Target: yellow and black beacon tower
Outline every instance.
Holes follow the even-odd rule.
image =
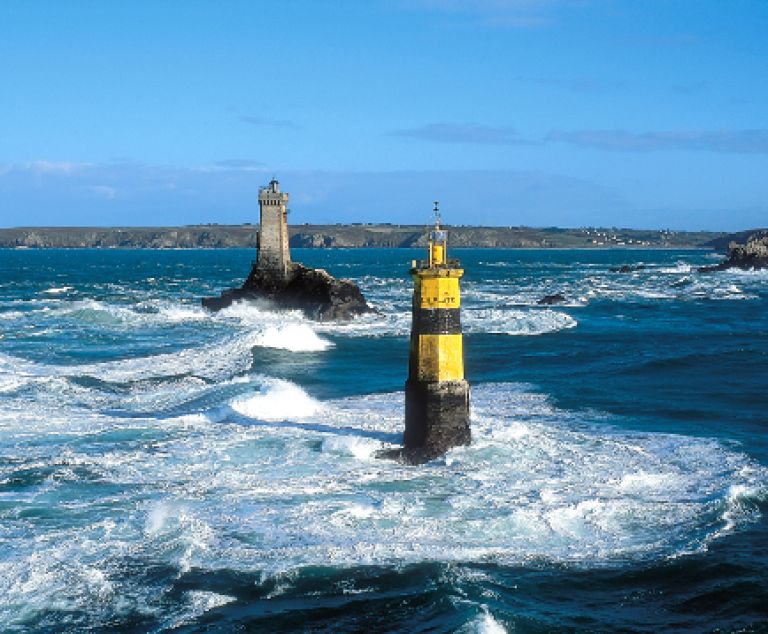
[[[405,410],[404,457],[414,462],[426,461],[443,454],[452,447],[469,444],[471,439],[470,426],[469,385],[464,376],[463,340],[460,315],[461,305],[459,281],[464,273],[458,260],[449,260],[447,252],[447,230],[442,230],[438,202],[434,202],[435,226],[429,235],[428,260],[414,260],[410,271],[414,284],[408,379],[405,386]]]

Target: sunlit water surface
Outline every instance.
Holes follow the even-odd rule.
[[[254,255],[247,251],[3,251],[0,259],[0,631],[201,631],[258,630],[534,632],[568,628],[601,631],[709,630],[768,627],[768,396],[768,272],[697,273],[695,266],[715,261],[704,251],[454,251],[466,268],[462,298],[467,374],[472,384],[472,444],[418,469],[374,458],[377,451],[400,443],[410,315],[409,261],[417,253],[406,250],[294,251],[294,258],[356,281],[378,312],[346,324],[320,324],[258,306],[238,304],[213,316],[199,307],[199,298],[241,283]],[[543,308],[536,301],[558,291],[567,303]],[[645,266],[629,274],[609,270],[626,262]]]

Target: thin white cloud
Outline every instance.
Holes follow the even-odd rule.
[[[390,133],[394,136],[412,138],[430,142],[445,143],[500,145],[512,145],[529,144],[530,142],[520,137],[512,127],[496,127],[479,124],[439,123],[431,123],[417,128],[396,130]]]
[[[605,93],[617,91],[625,91],[630,89],[629,81],[603,80],[586,76],[582,77],[564,78],[537,76],[519,76],[512,77],[516,81],[539,85],[566,89],[576,93]]]
[[[241,115],[239,118],[240,121],[251,125],[277,128],[294,129],[300,129],[300,126],[289,120],[275,119],[265,117],[246,115]]]
[[[216,167],[231,169],[260,169],[265,167],[265,163],[249,159],[226,159],[215,162]]]
[[[739,154],[768,154],[768,129],[676,131],[646,132],[638,133],[620,130],[596,130],[554,131],[548,135],[547,140],[603,150],[634,152],[646,152],[675,150],[680,151],[709,152]]]
[[[313,222],[428,222],[434,198],[437,192],[455,224],[573,224],[570,214],[581,211],[626,209],[627,205],[620,194],[604,186],[562,175],[509,170],[368,172],[291,170],[258,172],[232,168],[207,169],[135,164],[104,164],[66,173],[56,178],[41,178],[32,167],[17,164],[14,169],[0,175],[0,225],[11,226],[57,225],[106,226],[140,225],[165,226],[213,222],[226,223],[256,222],[258,218],[257,192],[274,174],[291,196],[294,223]]]
[[[119,192],[117,188],[105,185],[87,185],[84,189],[102,198],[110,200],[114,199],[118,196]]]
[[[131,163],[108,163],[43,176],[33,164],[13,164],[10,169],[0,168],[0,226],[167,226],[210,223],[233,224],[258,221],[258,191],[274,174],[291,196],[292,224],[351,222],[429,223],[432,200],[439,196],[446,215],[452,224],[563,226],[583,225],[731,229],[753,226],[765,215],[766,185],[745,176],[737,195],[725,195],[717,181],[697,183],[697,190],[643,187],[642,192],[602,181],[575,177],[567,174],[519,170],[446,170],[377,172],[282,170],[204,169]]]
[[[89,163],[65,162],[59,162],[42,160],[23,163],[23,167],[32,171],[39,173],[62,174],[67,174],[76,171],[90,168],[93,165]]]

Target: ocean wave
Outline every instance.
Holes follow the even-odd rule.
[[[308,324],[293,324],[289,323],[281,327],[275,326],[269,326],[253,340],[256,346],[280,349],[296,352],[314,352],[327,350],[333,343],[318,336]]]
[[[478,386],[474,391],[474,443],[469,447],[456,449],[427,469],[406,468],[390,462],[369,460],[374,451],[389,442],[366,434],[364,421],[356,434],[351,424],[366,417],[372,428],[387,437],[397,436],[402,428],[401,396],[358,397],[320,404],[295,384],[281,381],[267,382],[262,393],[233,400],[230,407],[243,416],[262,421],[301,421],[315,423],[304,428],[306,436],[322,439],[319,450],[300,441],[283,467],[296,474],[299,490],[311,482],[335,482],[351,492],[359,488],[353,472],[375,476],[365,494],[376,517],[385,518],[379,511],[385,501],[404,506],[412,493],[411,511],[400,518],[408,530],[420,532],[415,519],[420,516],[445,542],[440,551],[450,556],[453,532],[475,517],[501,524],[518,522],[528,539],[516,538],[521,549],[505,550],[505,531],[484,530],[471,543],[501,557],[536,554],[559,559],[602,562],[613,554],[658,549],[661,542],[674,551],[675,541],[696,533],[684,522],[668,536],[660,529],[676,517],[700,522],[718,506],[729,506],[748,496],[765,495],[765,471],[750,464],[745,456],[729,451],[715,441],[664,434],[624,433],[585,419],[579,414],[554,409],[546,400],[509,385]],[[219,433],[226,448],[233,432],[247,444],[249,432],[237,426],[224,429],[215,427],[186,439],[188,457],[207,455]],[[431,521],[423,506],[446,486],[450,486],[449,503]],[[282,483],[280,469],[273,473],[250,474],[267,483],[274,477],[290,492],[291,478]],[[164,482],[163,469],[179,467],[170,455],[153,470]],[[319,497],[312,505],[318,509],[335,509],[336,501]],[[425,487],[416,494],[407,483],[415,479]],[[607,531],[608,542],[597,538],[596,530]],[[390,544],[393,555],[404,544]],[[231,464],[235,472],[249,464]],[[279,425],[268,434],[281,436]],[[209,481],[201,484],[204,490],[216,483]],[[262,427],[254,443],[264,439]],[[655,531],[651,542],[644,530]],[[101,459],[84,455],[85,462]],[[375,481],[392,484],[382,488]],[[378,417],[377,408],[386,413]]]
[[[266,302],[252,301],[238,301],[223,309],[214,313],[207,313],[211,319],[221,321],[232,321],[244,326],[251,327],[270,323],[299,322],[306,321],[300,310],[276,310]]]
[[[732,269],[728,269],[725,273],[736,278],[743,278],[752,279],[757,281],[768,280],[768,268],[756,269],[757,268],[745,269],[734,268]]]
[[[13,385],[24,383],[24,377],[60,376],[65,377],[89,377],[108,382],[134,382],[148,379],[189,375],[212,380],[224,380],[249,369],[252,363],[252,349],[258,347],[276,348],[292,352],[315,352],[327,350],[333,343],[320,337],[307,323],[284,323],[274,320],[272,324],[256,329],[227,336],[212,344],[191,348],[183,348],[173,352],[134,357],[97,363],[61,365],[39,363],[0,353],[0,390],[9,390]]]
[[[125,560],[162,563],[179,571],[232,569],[278,576],[305,566],[391,565],[428,561],[521,564],[534,560],[587,568],[672,557],[706,549],[710,542],[755,520],[768,493],[768,472],[744,455],[712,439],[623,430],[593,414],[557,409],[546,397],[518,384],[487,384],[473,387],[473,443],[419,468],[375,458],[376,451],[398,443],[402,433],[403,393],[366,395],[320,402],[292,383],[261,378],[260,391],[231,398],[226,409],[168,418],[110,420],[108,425],[76,425],[66,419],[50,443],[39,443],[39,435],[48,423],[37,412],[25,419],[26,435],[16,435],[17,458],[0,466],[0,481],[18,481],[19,474],[42,473],[22,489],[4,488],[4,500],[43,510],[78,491],[78,508],[63,506],[56,526],[31,513],[22,520],[0,509],[10,551],[0,565],[0,625],[7,628],[54,607],[116,614],[125,600],[150,612],[163,610],[153,598],[160,591],[124,574]],[[190,596],[187,619],[228,599],[224,596]]]
[[[658,268],[659,272],[666,274],[689,274],[692,270],[692,265],[688,263],[684,262],[677,262],[674,266],[662,267]]]
[[[239,397],[230,403],[231,408],[239,414],[246,417],[263,421],[301,420],[313,416],[321,407],[320,403],[311,397],[300,387],[288,381],[278,380],[271,380],[266,385],[266,390],[256,395]]]
[[[61,287],[52,287],[42,291],[42,293],[47,294],[59,294],[66,293],[75,289],[71,286],[63,286]]]
[[[214,609],[236,601],[236,597],[231,596],[208,591],[196,590],[192,590],[185,593],[183,606],[179,613],[168,620],[165,625],[165,628],[173,630],[192,623],[207,612]]]
[[[548,309],[526,311],[494,309],[478,310],[467,309],[463,311],[462,317],[465,333],[492,333],[525,336],[546,334],[576,327],[578,322],[572,317],[565,313]]]
[[[471,621],[463,626],[458,630],[458,634],[506,634],[507,630],[502,623],[495,619],[486,606],[482,606],[480,611],[476,617]]]

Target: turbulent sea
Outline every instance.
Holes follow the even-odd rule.
[[[320,631],[347,632],[768,631],[768,271],[698,274],[694,267],[717,260],[705,251],[555,251],[455,250],[466,270],[461,292],[467,378],[472,382],[472,443],[420,468],[375,459],[375,451],[399,443],[403,427],[403,387],[407,367],[411,285],[407,266],[421,250],[293,250],[295,259],[357,281],[378,313],[343,325],[321,323],[251,305],[236,305],[212,316],[200,308],[199,299],[243,282],[255,253],[243,250],[0,250],[0,631],[255,632]],[[568,303],[544,308],[536,300],[559,291]],[[610,267],[641,263],[643,269],[617,274]]]

